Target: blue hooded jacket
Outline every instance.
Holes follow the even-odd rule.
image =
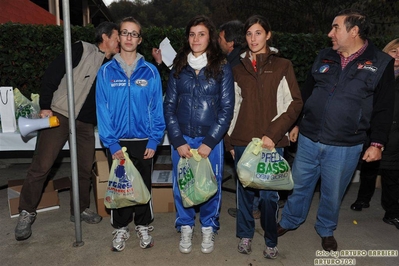
[[[148,139],[147,148],[156,150],[157,146],[163,139],[165,128],[165,123],[163,114],[162,97],[162,86],[159,73],[155,66],[147,62],[142,57],[138,59],[137,65],[129,79],[115,58],[101,67],[97,75],[96,100],[97,110],[98,128],[100,139],[105,147],[110,149],[112,155],[121,148],[118,141],[121,139]]]

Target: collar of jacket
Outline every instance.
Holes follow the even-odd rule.
[[[267,47],[267,52],[262,54],[257,54],[257,58],[256,62],[258,70],[263,68],[263,66],[267,64],[273,56],[279,55],[278,54],[279,50],[273,47]],[[253,69],[252,64],[251,58],[249,49],[248,50],[241,54],[242,62],[246,69],[251,72],[256,73]]]
[[[377,49],[374,45],[369,39],[368,41],[368,45],[364,52],[355,59],[354,60],[360,61],[369,60],[373,60],[375,56],[374,52],[372,52],[376,49]],[[325,55],[323,59],[326,59],[333,60],[340,64],[341,62],[340,56],[336,50],[334,50],[330,47],[328,52]]]

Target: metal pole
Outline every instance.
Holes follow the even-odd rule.
[[[70,21],[70,15],[69,0],[62,1],[63,15],[64,42],[65,52],[65,59],[67,80],[68,96],[68,104],[69,126],[70,131],[69,142],[69,146],[71,159],[72,181],[73,197],[73,201],[75,221],[75,232],[76,242],[73,243],[73,246],[76,247],[83,246],[81,226],[80,216],[79,197],[79,192],[77,164],[76,137],[75,112],[74,89],[73,79],[72,64],[72,53]]]

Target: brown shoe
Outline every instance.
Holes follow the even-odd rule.
[[[286,229],[280,226],[279,222],[277,225],[277,229],[278,237],[282,236],[283,235],[289,231],[291,230],[287,229]]]
[[[253,218],[256,219],[260,219],[261,215],[261,214],[260,210],[254,210],[252,214],[253,214]]]
[[[337,249],[337,243],[334,237],[335,236],[329,236],[327,237],[322,237],[322,246],[325,251],[332,251],[330,250],[336,251]]]

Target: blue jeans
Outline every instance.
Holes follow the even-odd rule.
[[[292,169],[294,184],[293,193],[289,196],[282,213],[282,218],[280,222],[281,227],[288,229],[294,229],[300,226],[306,219],[313,196],[315,187],[319,178],[321,178],[320,199],[315,227],[318,234],[322,237],[332,236],[337,226],[339,211],[342,199],[347,187],[350,182],[359,160],[363,144],[352,146],[333,146],[315,142],[300,134],[298,141],[298,147]]]
[[[254,202],[255,204],[254,198],[257,190],[250,188],[244,188],[239,180],[237,180],[237,208],[236,231],[236,236],[239,238],[253,238],[255,230],[255,219],[253,218]],[[277,224],[278,204],[279,196],[277,191],[269,190],[259,190],[259,202],[261,214],[260,222],[263,230],[264,230],[264,238],[266,246],[271,247],[277,246]],[[234,146],[235,156],[235,162],[236,166],[242,156],[246,147],[247,146]],[[276,148],[277,152],[281,155],[283,154],[283,148]]]

